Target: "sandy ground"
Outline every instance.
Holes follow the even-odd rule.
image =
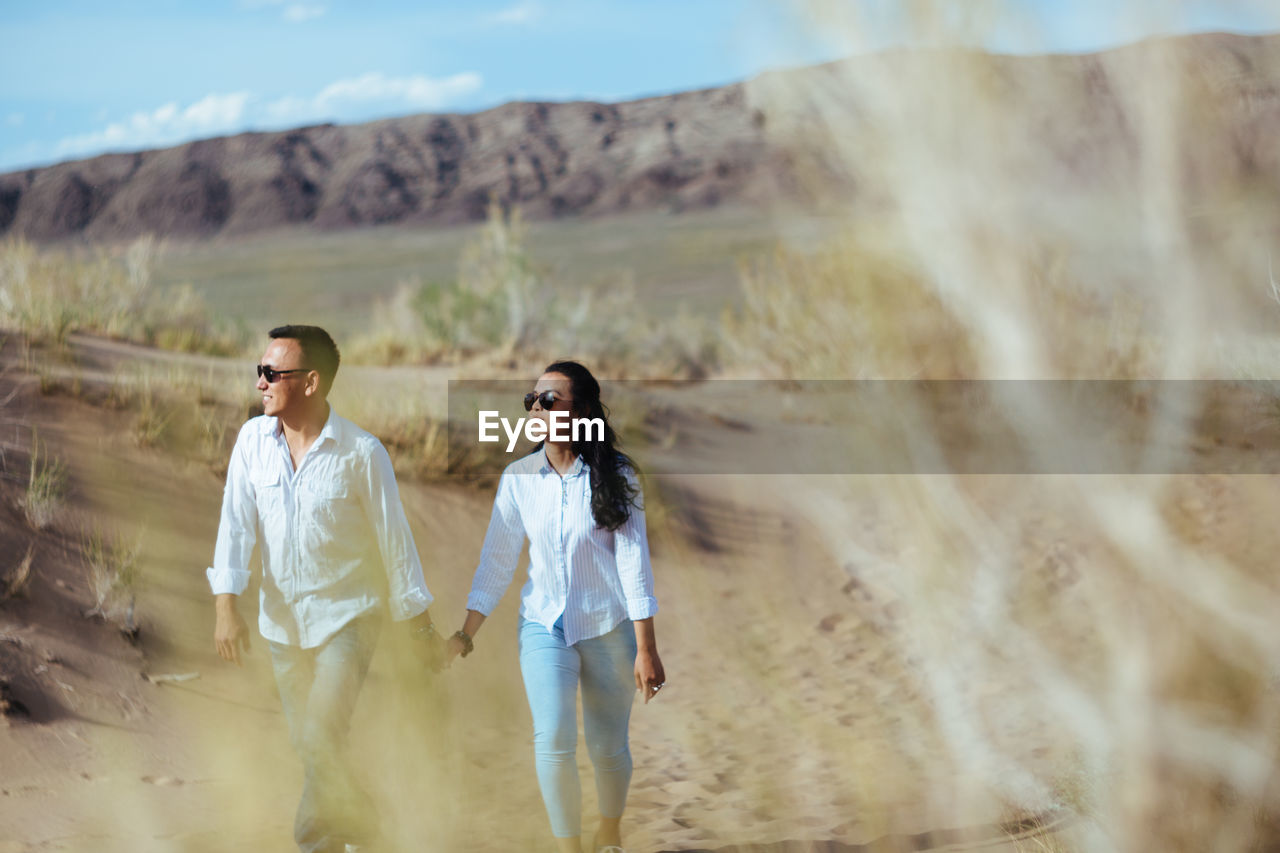
[[[10,714],[0,732],[0,851],[288,850],[301,771],[289,748],[264,646],[259,639],[242,669],[218,661],[212,647],[212,607],[204,577],[217,526],[222,481],[205,466],[135,446],[129,435],[129,414],[38,392],[33,377],[11,370],[0,390],[7,425],[3,521],[6,569],[34,541],[36,575],[22,597],[0,603],[0,665],[25,713]],[[635,771],[624,830],[630,851],[988,849],[1004,837],[993,824],[1008,814],[1000,801],[923,738],[940,707],[918,682],[895,634],[900,602],[829,547],[819,507],[856,507],[846,518],[872,550],[882,531],[873,487],[838,498],[816,478],[665,475],[656,483],[650,525],[661,612],[656,624],[669,684],[657,700],[634,708],[631,732]],[[476,654],[434,679],[415,670],[394,627],[385,633],[355,715],[352,747],[380,803],[387,832],[407,850],[551,850],[546,821],[534,778],[530,720],[519,675],[515,639],[517,581],[477,639]],[[491,493],[463,485],[405,485],[402,491],[442,625],[458,624],[488,517]],[[131,642],[103,620],[83,617],[89,598],[75,542],[86,520],[143,536],[143,576],[138,595],[139,637]],[[25,471],[22,425],[34,425],[72,471],[68,510],[50,532],[32,534],[14,506]],[[585,815],[595,814],[590,766],[580,748]],[[198,673],[179,683],[152,683],[147,676]],[[974,684],[975,693],[995,696],[1007,685]],[[245,616],[256,625],[255,597],[245,597]]]

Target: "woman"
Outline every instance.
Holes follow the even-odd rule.
[[[527,535],[530,543],[529,579],[522,590],[519,637],[520,665],[534,724],[537,777],[560,853],[581,853],[581,795],[575,755],[577,742],[576,695],[582,684],[585,736],[594,769],[601,815],[592,850],[622,853],[619,825],[633,768],[626,734],[635,689],[642,690],[646,704],[664,685],[664,671],[656,646],[653,618],[657,611],[642,504],[634,462],[618,450],[600,398],[600,385],[586,368],[576,362],[562,361],[549,365],[524,403],[531,416],[547,423],[549,438],[533,453],[509,465],[502,475],[469,599],[465,624],[448,642],[448,660],[470,653],[474,637],[509,585]],[[599,419],[604,431],[592,441],[559,440],[568,423],[553,432],[550,411],[563,411],[573,418]]]

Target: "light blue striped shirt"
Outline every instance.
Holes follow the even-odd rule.
[[[508,465],[501,478],[467,606],[488,616],[511,583],[526,536],[530,543],[529,577],[521,592],[521,615],[550,629],[563,614],[564,641],[569,645],[607,633],[627,618],[637,620],[655,616],[657,610],[643,508],[632,506],[628,520],[614,532],[599,527],[592,516],[590,473],[580,456],[562,479],[549,464],[543,448]],[[634,472],[627,472],[628,481],[639,488]]]

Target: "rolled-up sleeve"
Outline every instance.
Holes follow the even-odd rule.
[[[628,616],[633,621],[653,617],[658,611],[658,604],[655,595],[642,497],[636,506],[632,507],[627,521],[615,531],[615,556],[618,574],[626,601]],[[639,498],[639,484],[634,472],[628,472],[628,481],[636,490]]]
[[[505,472],[500,480],[491,516],[466,608],[488,615],[496,606],[512,580],[526,535],[514,492],[517,478]]]
[[[249,478],[247,455],[247,437],[250,433],[247,427],[238,435],[229,464],[212,566],[205,571],[213,594],[242,594],[247,587],[251,576],[249,564],[257,537],[257,511],[252,485]]]
[[[390,457],[382,445],[375,442],[368,456],[366,491],[364,497],[388,580],[389,605],[393,620],[400,621],[412,618],[426,610],[433,600],[425,582],[421,563],[399,493]]]

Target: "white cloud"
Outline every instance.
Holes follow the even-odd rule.
[[[149,111],[137,112],[125,120],[109,123],[101,129],[64,138],[54,145],[54,157],[93,154],[108,150],[128,150],[177,144],[188,140],[239,132],[251,128],[280,128],[321,121],[364,121],[379,115],[442,109],[481,89],[484,78],[474,71],[438,78],[416,75],[397,77],[375,72],[335,81],[310,96],[291,95],[268,101],[246,92],[210,94],[184,107],[172,102]]]
[[[283,10],[282,16],[287,22],[300,23],[325,15],[326,10],[325,6],[302,3],[292,3]]]
[[[206,127],[211,128],[230,127],[239,121],[244,114],[250,95],[244,92],[223,95],[211,94],[189,106],[181,114],[181,121],[185,124],[197,129]]]
[[[338,108],[343,104],[377,101],[394,101],[424,109],[435,109],[479,89],[482,84],[482,76],[474,72],[465,72],[442,78],[431,78],[420,75],[405,77],[391,77],[376,72],[337,81],[324,88],[314,99],[320,109]]]
[[[265,104],[263,112],[272,122],[307,121],[326,119],[340,119],[369,114],[371,109],[375,112],[393,112],[407,108],[426,111],[441,109],[480,89],[483,84],[483,77],[475,72],[465,72],[441,78],[432,78],[421,75],[394,78],[375,71],[356,77],[346,78],[330,83],[312,97],[285,96]]]
[[[184,108],[172,102],[148,112],[138,112],[123,121],[111,123],[100,130],[65,138],[56,145],[55,154],[60,155],[106,150],[173,144],[184,140],[230,132],[238,128],[245,114],[250,97],[247,92],[221,94],[210,94]]]
[[[485,23],[495,26],[527,25],[533,22],[542,16],[543,10],[540,4],[534,0],[522,0],[522,2],[484,17]]]
[[[271,124],[279,124],[294,121],[305,121],[314,117],[315,112],[312,106],[312,100],[293,96],[286,96],[264,104],[263,110],[264,115]]]

